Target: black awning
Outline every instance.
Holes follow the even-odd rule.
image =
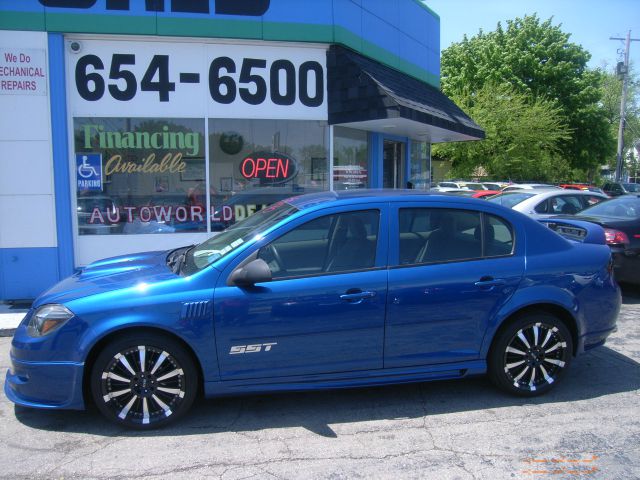
[[[447,141],[476,140],[485,138],[484,131],[452,101],[436,88],[430,85],[340,46],[332,45],[327,55],[328,65],[328,120],[330,125],[343,124],[357,124],[367,126],[371,129],[386,128],[385,124],[393,123],[404,125],[400,129],[422,133],[430,142]]]

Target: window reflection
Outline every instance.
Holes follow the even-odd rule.
[[[265,206],[292,196],[328,190],[328,127],[325,121],[254,120],[236,119],[209,119],[209,147],[211,218],[211,231],[219,231],[236,222],[250,216]],[[202,189],[198,194],[203,199],[207,192]]]

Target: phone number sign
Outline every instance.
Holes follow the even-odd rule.
[[[326,50],[321,48],[179,43],[74,40],[80,47],[78,53],[68,53],[68,72],[74,115],[121,115],[124,107],[129,115],[155,115],[159,116],[198,115],[220,118],[274,118],[323,120],[327,118],[326,95]]]

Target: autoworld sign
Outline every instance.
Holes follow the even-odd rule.
[[[294,178],[298,172],[298,164],[296,160],[285,154],[278,152],[254,152],[243,159],[240,165],[240,174],[248,180],[259,179],[261,184],[279,184],[284,183]]]

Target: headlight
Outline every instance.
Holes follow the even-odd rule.
[[[67,321],[75,315],[62,305],[56,304],[50,304],[39,307],[33,315],[28,325],[28,334],[34,337],[39,337],[47,334],[55,330],[63,325]]]

